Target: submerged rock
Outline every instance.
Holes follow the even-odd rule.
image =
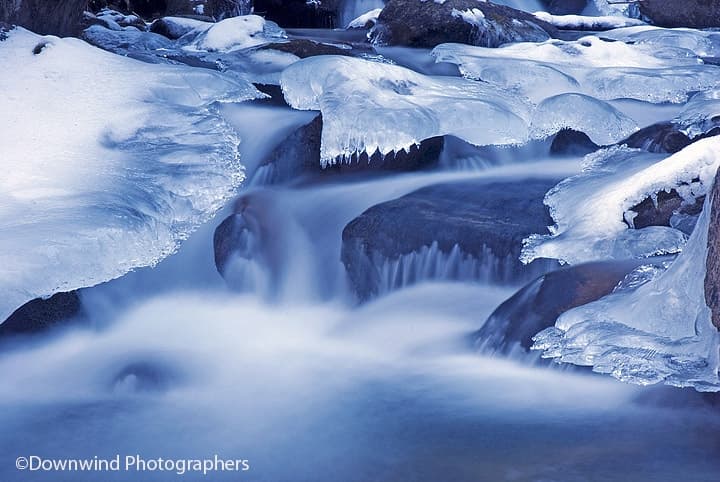
[[[499,181],[477,180],[440,184],[424,188],[397,199],[374,206],[349,223],[343,231],[342,259],[350,281],[359,298],[363,300],[393,289],[427,279],[440,279],[513,283],[528,280],[558,265],[553,261],[541,260],[526,267],[518,260],[524,238],[532,233],[545,231],[552,222],[543,203],[543,196],[557,181],[546,179],[530,179],[519,181]]]
[[[640,13],[650,20],[652,24],[662,27],[675,28],[685,27],[694,28],[709,28],[720,27],[720,0],[686,0],[682,1],[672,0],[640,0],[639,5]]]
[[[76,291],[57,293],[47,299],[37,298],[25,304],[13,312],[0,326],[0,336],[38,333],[60,325],[64,322],[81,314],[82,310],[81,301]]]
[[[370,35],[375,43],[391,45],[431,48],[443,43],[455,42],[487,47],[496,47],[504,43],[544,41],[558,33],[555,27],[538,19],[531,14],[508,7],[487,2],[478,2],[474,0],[446,0],[442,2],[421,0],[389,0],[380,14],[376,25]]]
[[[572,266],[548,273],[535,280],[520,290],[496,309],[481,328],[473,335],[475,346],[483,352],[504,354],[519,349],[528,352],[533,344],[532,337],[541,331],[552,326],[561,314],[571,309],[591,302],[611,293],[616,286],[631,272],[640,265],[648,263],[648,259],[594,262]]]

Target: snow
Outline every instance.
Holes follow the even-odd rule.
[[[649,154],[639,150],[617,147],[603,150],[588,156],[582,174],[564,180],[546,195],[545,202],[556,225],[552,227],[550,235],[534,235],[526,239],[521,259],[526,263],[538,258],[554,258],[566,263],[574,264],[599,259],[617,259],[645,257],[653,255],[680,252],[685,244],[685,234],[671,227],[652,226],[641,229],[630,229],[624,220],[632,220],[629,210],[647,198],[653,199],[659,191],[675,188],[686,203],[691,203],[708,192],[720,163],[720,138],[713,137],[697,141],[676,154],[669,156]]]
[[[303,110],[321,110],[323,117],[321,157],[323,166],[337,162],[338,157],[347,162],[353,154],[365,151],[372,154],[377,151],[384,155],[410,148],[425,139],[443,135],[454,135],[476,145],[504,145],[524,143],[528,140],[528,123],[530,116],[530,106],[522,100],[490,85],[453,77],[437,77],[425,76],[399,66],[340,56],[322,56],[302,60],[288,67],[281,75],[280,81],[286,100],[293,108]]]
[[[720,86],[720,67],[706,64],[690,50],[672,45],[659,46],[654,44],[628,44],[618,41],[606,41],[594,36],[587,36],[575,41],[552,40],[539,43],[517,43],[494,49],[456,44],[445,44],[437,46],[432,53],[437,62],[455,63],[466,78],[486,81],[507,89],[512,89],[536,102],[540,102],[546,96],[572,92],[585,94],[602,100],[633,99],[655,103],[684,103],[691,93]],[[539,85],[531,80],[535,78],[548,79]]]
[[[0,64],[4,66],[0,82],[0,114],[3,120],[0,135],[5,173],[0,179],[0,264],[4,265],[0,277],[0,321],[28,300],[105,282],[140,266],[152,266],[174,251],[195,227],[208,219],[232,194],[245,175],[237,155],[238,138],[215,110],[215,102],[241,101],[262,96],[253,86],[205,69],[148,64],[104,52],[77,39],[39,36],[17,27],[0,44]],[[37,45],[45,45],[38,54],[32,54]]]
[[[544,21],[562,29],[587,30],[607,30],[625,27],[644,25],[646,24],[640,20],[621,16],[594,16],[572,15],[553,15],[543,11],[539,11],[532,14],[538,19]]]
[[[214,24],[200,32],[195,39],[186,46],[186,50],[195,51],[218,52],[231,52],[265,44],[285,37],[285,33],[276,28],[270,29],[271,22],[266,22],[264,18],[256,15],[247,15],[228,18]]]
[[[718,377],[718,330],[712,325],[710,311],[705,302],[704,285],[710,211],[708,198],[697,226],[684,250],[666,271],[651,276],[636,289],[618,289],[612,294],[592,303],[570,310],[559,317],[555,326],[536,335],[534,349],[544,350],[544,357],[579,365],[592,366],[594,371],[609,374],[623,381],[644,385],[660,383],[681,387],[692,387],[701,391],[720,391],[720,381]]]
[[[189,18],[168,16],[170,17],[164,17],[160,19],[163,23],[169,34],[174,38],[179,38],[189,33],[194,33],[196,34],[207,30],[214,25],[213,23]]]
[[[381,12],[382,12],[382,8],[377,8],[359,16],[350,22],[348,24],[346,28],[349,29],[361,29],[365,28],[368,23],[374,24],[377,23],[378,18]]]

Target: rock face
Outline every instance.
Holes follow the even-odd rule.
[[[558,32],[554,27],[525,12],[501,5],[473,0],[447,0],[443,2],[428,0],[389,0],[380,15],[377,24],[370,34],[373,41],[380,44],[430,48],[442,43],[454,42],[489,47],[496,47],[507,42],[530,41],[545,41]]]
[[[263,16],[269,20],[271,20],[286,28],[331,28],[340,27],[337,24],[337,10],[340,2],[336,0],[324,0],[321,2],[308,2],[305,0],[255,0],[254,4],[256,13]]]
[[[594,301],[610,293],[633,270],[649,260],[627,260],[625,261],[605,261],[577,265],[551,272],[531,282],[502,304],[493,312],[481,329],[474,334],[475,345],[480,350],[489,353],[505,354],[520,347],[527,352],[533,344],[532,337],[544,329],[554,325],[558,317],[563,313],[571,309]]]
[[[524,238],[532,233],[543,232],[553,223],[543,203],[544,194],[556,184],[556,180],[541,179],[519,181],[499,181],[475,180],[436,185],[424,188],[397,199],[374,206],[348,224],[343,231],[342,259],[352,286],[360,299],[364,300],[376,295],[387,288],[394,288],[424,279],[454,279],[514,283],[528,280],[558,266],[554,261],[542,260],[525,267],[518,259]]]
[[[0,336],[37,333],[54,327],[66,320],[78,316],[81,312],[81,303],[77,292],[69,292],[67,293],[58,293],[47,299],[35,299],[18,308],[7,320],[0,325]]]
[[[694,28],[707,28],[720,27],[720,0],[687,0],[683,1],[671,0],[640,0],[639,5],[640,13],[651,21],[654,25],[671,28],[685,27]]]
[[[708,234],[708,249],[706,261],[705,294],[705,300],[712,313],[712,321],[714,325],[720,329],[720,179],[720,173],[716,176],[715,181],[711,194],[711,204],[710,202],[711,216]]]
[[[82,28],[83,14],[88,0],[57,0],[53,1],[41,0],[0,0],[0,21],[18,25],[37,33],[46,35],[69,36],[78,35]]]

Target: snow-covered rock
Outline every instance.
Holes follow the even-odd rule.
[[[228,18],[217,23],[207,26],[199,26],[203,29],[198,32],[196,37],[184,47],[186,50],[193,51],[218,52],[232,52],[264,44],[279,39],[285,38],[285,33],[274,24],[257,15],[247,15],[243,16]]]
[[[88,286],[116,278],[137,267],[153,265],[174,251],[197,225],[207,220],[234,192],[244,175],[237,153],[238,138],[215,110],[214,102],[247,100],[261,95],[252,86],[208,70],[162,65],[151,65],[104,52],[80,40],[39,36],[17,27],[0,44],[0,62],[5,70],[0,79],[0,115],[3,121],[0,136],[4,174],[0,180],[0,224],[3,234],[0,240],[0,261],[3,267],[0,277],[0,321],[28,300]]]
[[[579,30],[587,30],[600,31],[633,26],[646,25],[642,20],[620,16],[594,16],[572,15],[555,15],[542,11],[534,12],[534,16],[560,29]]]
[[[154,21],[150,26],[150,31],[157,34],[162,35],[172,40],[176,40],[192,32],[200,32],[205,31],[211,27],[212,23],[189,18],[179,17],[164,17]]]
[[[359,16],[347,24],[347,29],[367,29],[373,27],[377,22],[379,16],[383,8],[378,8],[365,13],[365,14]]]
[[[533,41],[543,41],[548,39],[556,32],[554,27],[526,12],[488,2],[479,2],[475,0],[390,0],[379,15],[377,24],[370,34],[375,44],[402,45],[417,47],[433,47],[441,43],[454,42],[491,47],[495,47],[510,42]]]

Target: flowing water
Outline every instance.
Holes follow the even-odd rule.
[[[477,150],[450,141],[436,170],[380,176],[338,176],[266,186],[252,181],[264,156],[291,131],[313,119],[311,115],[279,107],[247,103],[227,106],[225,114],[244,140],[240,148],[249,178],[238,196],[253,207],[257,223],[273,229],[274,264],[250,258],[250,281],[231,291],[214,268],[213,231],[232,210],[231,205],[193,235],[178,252],[153,269],[143,269],[81,293],[90,324],[27,339],[6,339],[0,347],[0,481],[35,481],[224,480],[344,482],[359,481],[701,481],[717,480],[720,418],[694,391],[630,386],[606,377],[536,366],[523,357],[499,358],[476,354],[469,337],[518,286],[493,285],[473,267],[428,250],[423,262],[444,273],[452,262],[468,272],[459,283],[432,276],[415,284],[389,281],[381,297],[359,306],[349,290],[340,257],[343,226],[370,207],[432,184],[460,179],[503,180],[542,176],[557,179],[579,172],[580,158],[549,159],[547,143],[523,149]],[[220,457],[249,460],[249,472],[176,475],[172,472],[102,473],[39,472],[21,477],[11,463],[16,457],[35,455],[47,458],[111,458],[117,454],[170,459]],[[379,2],[350,2],[353,12]]]

